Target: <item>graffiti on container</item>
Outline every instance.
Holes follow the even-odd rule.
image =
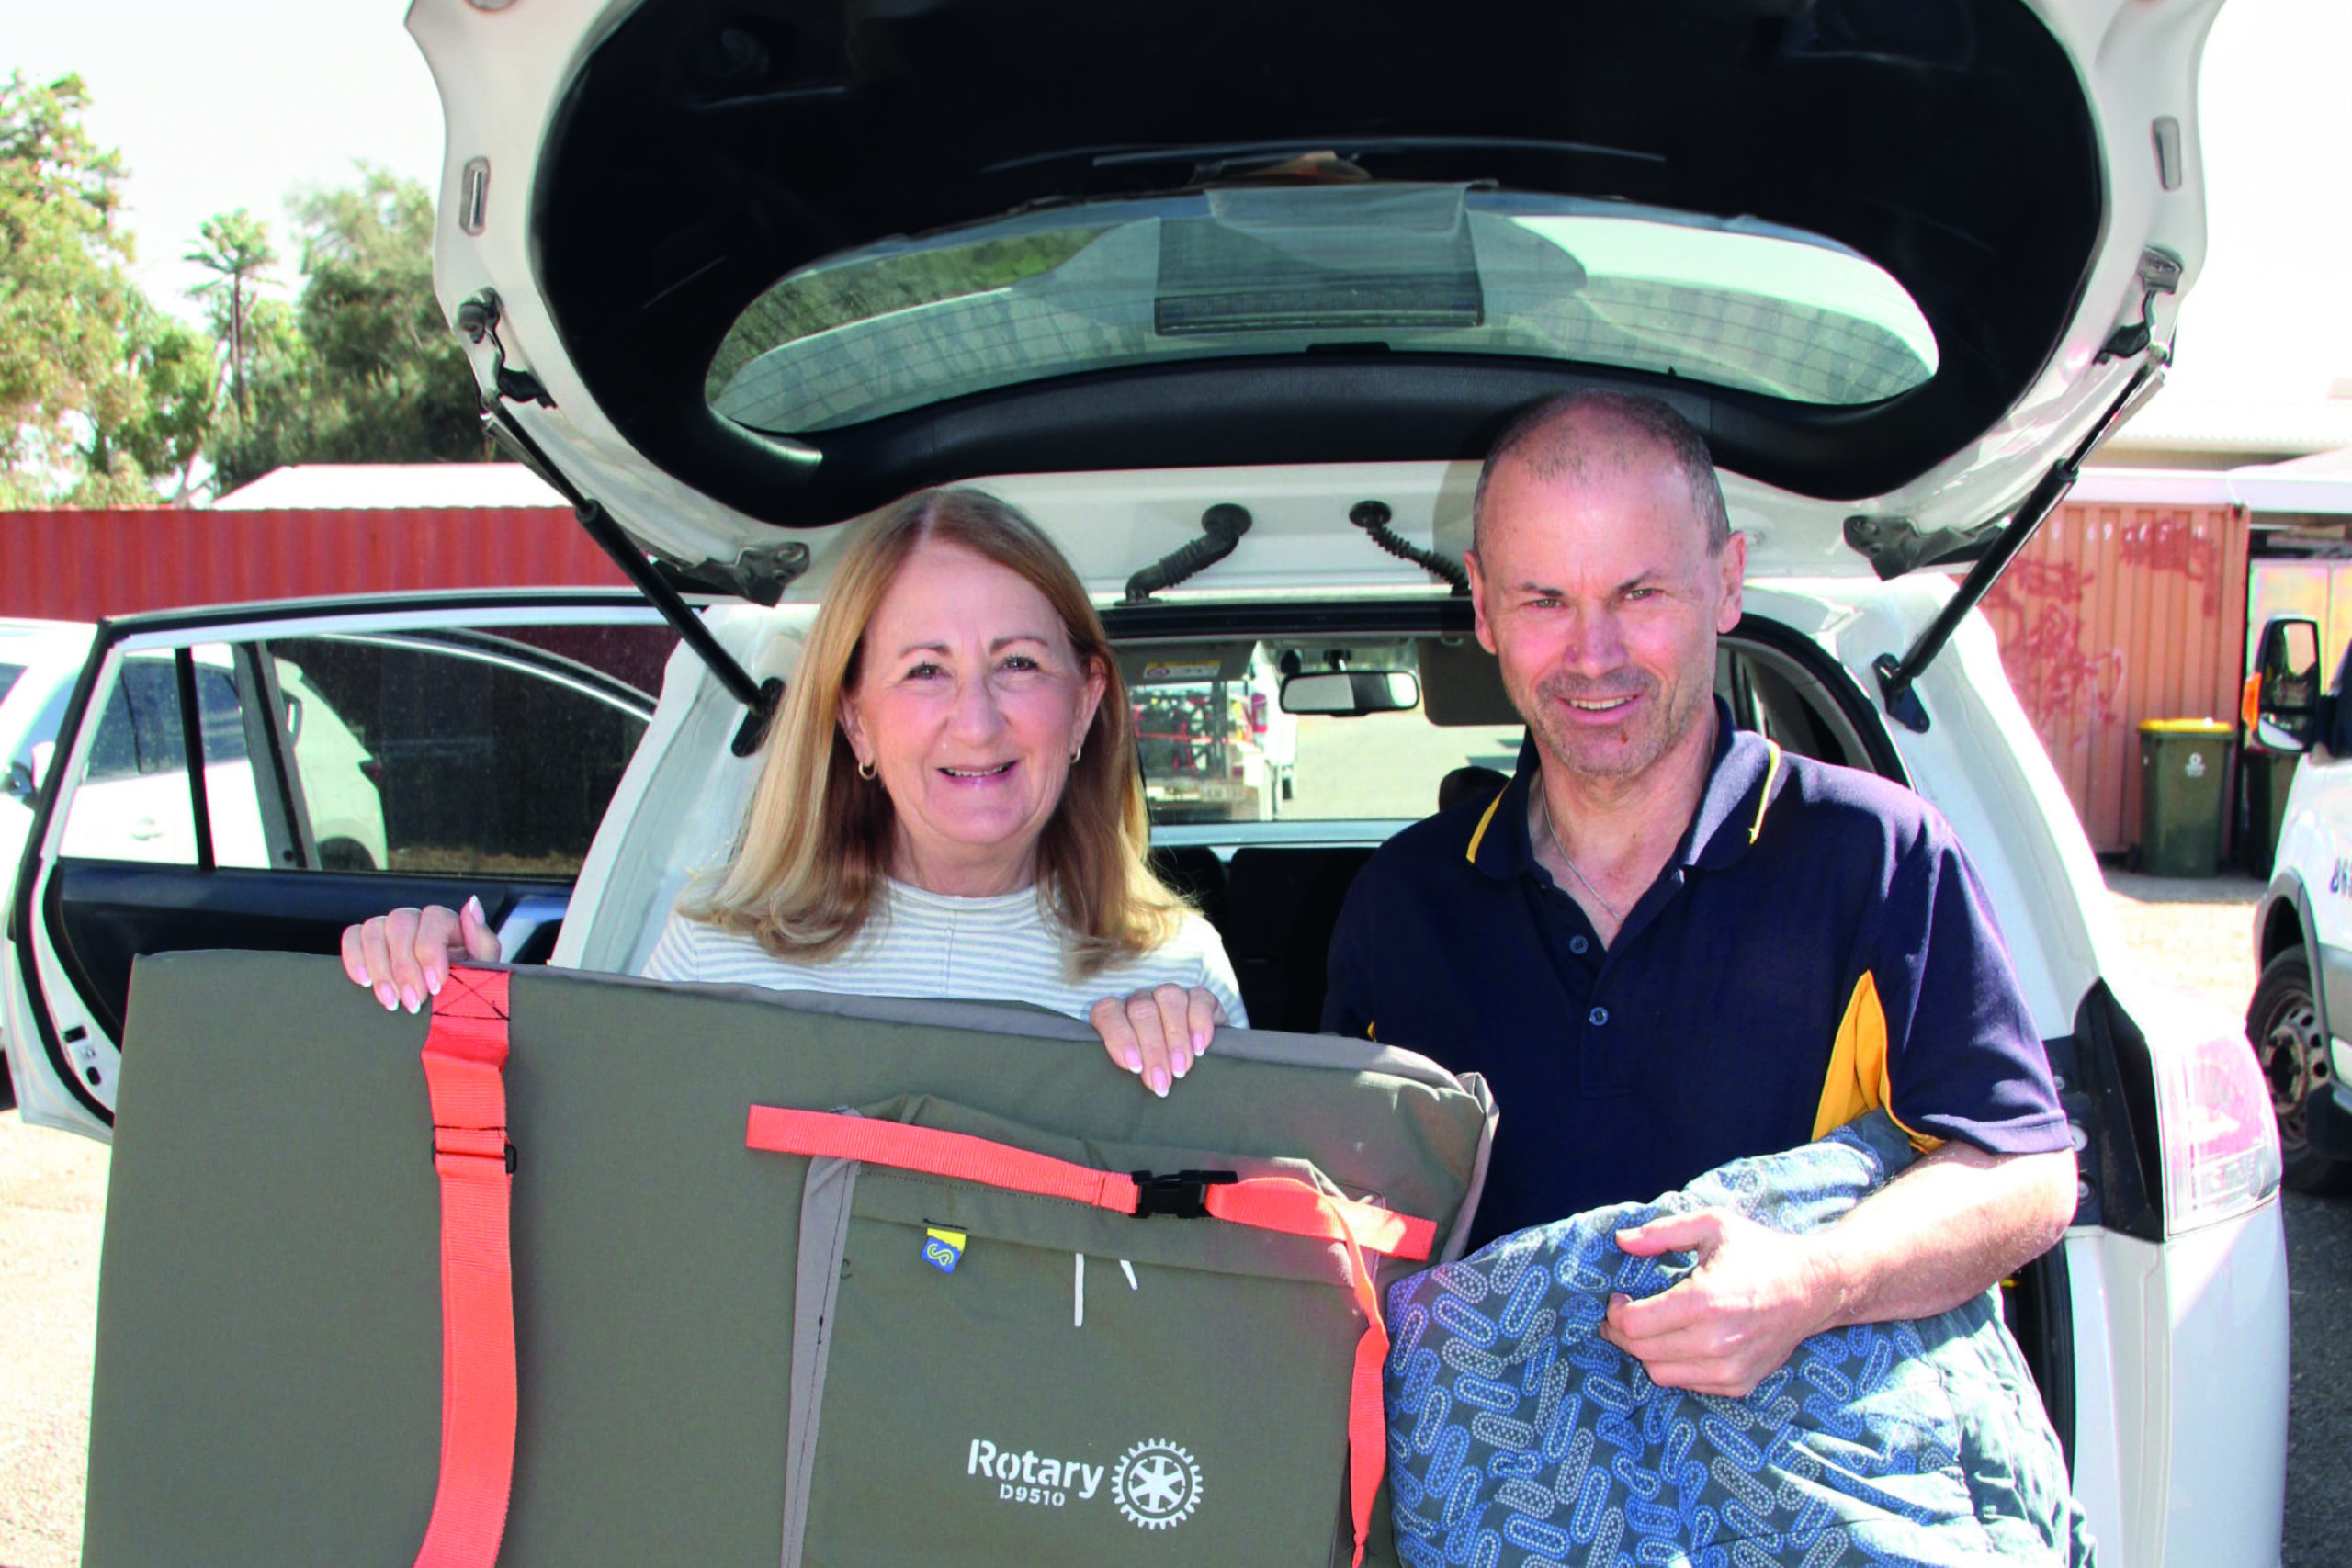
[[[2202,612],[2210,617],[2218,614],[2221,605],[2222,546],[2216,530],[2181,517],[2158,515],[2149,520],[2126,524],[2120,533],[2119,553],[2122,564],[2161,572],[2178,572],[2201,588]]]
[[[2064,718],[2093,729],[2111,728],[2122,721],[2121,702],[2128,671],[2124,651],[2111,646],[2094,654],[2084,651],[2082,601],[2095,576],[2074,562],[2023,558],[2017,561],[1982,603],[1982,609],[1994,625],[2007,671],[2022,705],[2047,743],[2055,720]]]

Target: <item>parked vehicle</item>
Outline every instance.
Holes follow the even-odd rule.
[[[684,640],[580,865],[553,961],[624,972],[641,965],[686,874],[726,852],[753,768],[750,755],[852,518],[921,483],[980,482],[1041,520],[1099,597],[1124,659],[1205,671],[1136,694],[1167,708],[1155,849],[1219,924],[1260,1026],[1314,1027],[1327,934],[1353,872],[1460,767],[1508,765],[1521,732],[1448,571],[1465,542],[1478,455],[1511,412],[1545,394],[1594,384],[1653,391],[1708,433],[1750,556],[1745,611],[1717,674],[1736,717],[1799,750],[1907,782],[1950,818],[1981,869],[2057,1070],[2083,1161],[2076,1224],[2004,1293],[2109,1564],[2275,1564],[2285,1479],[2286,1286],[2275,1125],[2240,1021],[2133,972],[2089,848],[1973,606],[2064,491],[2082,458],[2154,389],[2203,241],[2194,63],[2217,1],[1941,0],[1930,6],[1567,4],[1294,10],[1210,0],[1139,27],[1131,10],[1049,4],[853,7],[418,0],[408,18],[440,82],[449,129],[435,276],[502,440],[562,490]],[[103,632],[20,874],[10,1007],[41,1090],[28,1116],[105,1135],[113,1099],[127,953],[238,936],[326,949],[342,922],[393,902],[483,890],[494,918],[560,885],[448,865],[395,874],[304,878],[193,866],[156,885],[62,852],[90,744],[85,720],[135,649],[301,636],[302,612],[271,608]],[[1261,740],[1250,702],[1291,670],[1319,686]]]
[[[449,900],[477,888],[512,957],[543,959],[556,940],[571,877],[646,724],[674,635],[634,594],[533,592],[360,601],[324,600],[140,615],[62,631],[0,706],[1,724],[38,675],[53,742],[27,739],[10,767],[12,807],[47,851],[22,857],[55,873],[15,888],[8,906],[19,976],[6,1005],[9,1066],[27,1121],[92,1130],[111,1102],[130,967],[136,954],[192,946],[334,951],[339,924],[416,897]]]
[[[2253,932],[2259,979],[2248,1010],[2247,1032],[2268,1086],[2282,1145],[2285,1183],[2300,1190],[2320,1194],[2352,1190],[2352,1093],[2343,1076],[2352,1066],[2352,1046],[2333,1026],[2339,1020],[2352,1034],[2352,705],[2343,701],[2352,652],[2322,691],[2319,627],[2307,617],[2283,616],[2267,621],[2260,636],[2246,721],[2250,746],[2271,756],[2301,757],[2283,807],[2271,879],[2256,909]]]

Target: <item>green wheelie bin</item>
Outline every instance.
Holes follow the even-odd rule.
[[[2214,874],[2219,858],[2228,748],[2235,732],[2227,725],[2204,717],[2144,720],[2139,727],[2142,763],[2140,872],[2154,875],[2200,877]]]

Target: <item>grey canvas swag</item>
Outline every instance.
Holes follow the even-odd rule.
[[[1369,1043],[1229,1031],[1166,1101],[1106,1066],[1091,1029],[1056,1015],[989,1004],[818,998],[517,969],[506,1085],[517,1165],[512,1211],[521,1418],[503,1564],[810,1564],[1345,1562],[1347,1370],[1361,1325],[1337,1247],[1207,1220],[1146,1219],[889,1168],[747,1150],[748,1106],[847,1111],[978,1135],[1101,1168],[1310,1174],[1340,1192],[1433,1220],[1457,1256],[1494,1122],[1483,1085]],[[419,1053],[424,1020],[383,1012],[327,959],[208,953],[143,960],[136,970],[103,1258],[85,1562],[91,1568],[187,1562],[401,1564],[412,1562],[435,1493],[441,1399],[438,1199]],[[939,1268],[933,1230],[962,1238],[952,1272]],[[1394,1561],[1383,1515],[1366,1561]],[[1385,1284],[1418,1266],[1369,1258]]]

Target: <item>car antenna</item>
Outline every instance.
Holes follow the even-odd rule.
[[[1465,596],[1470,592],[1466,570],[1461,562],[1440,552],[1413,546],[1390,526],[1393,510],[1384,502],[1369,498],[1356,504],[1349,513],[1349,521],[1363,531],[1379,548],[1393,557],[1419,566],[1432,576],[1450,585],[1455,596]]]
[[[1236,503],[1219,503],[1209,506],[1201,518],[1203,536],[1189,542],[1134,574],[1127,582],[1123,603],[1131,605],[1149,603],[1154,593],[1178,584],[1233,553],[1240,538],[1252,525],[1251,513]]]

